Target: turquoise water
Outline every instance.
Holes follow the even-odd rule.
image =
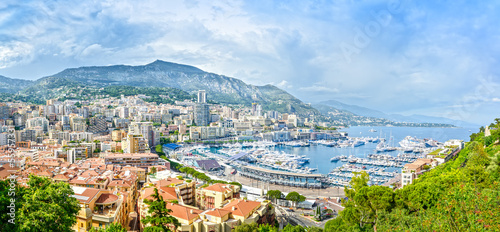
[[[436,140],[440,142],[444,142],[450,139],[460,139],[465,141],[469,141],[469,135],[474,132],[477,132],[478,128],[427,128],[405,127],[353,127],[341,130],[349,133],[349,137],[380,137],[385,138],[389,141],[391,134],[394,139],[394,146],[399,146],[399,142],[407,136],[412,136],[421,139],[427,138]],[[351,155],[358,157],[364,157],[369,154],[373,154],[377,144],[373,143],[368,143],[365,145],[353,148],[351,147],[342,148],[328,147],[321,145],[312,145],[309,147],[301,147],[279,146],[270,149],[278,150],[293,154],[304,155],[310,159],[310,162],[304,166],[312,168],[318,168],[318,173],[326,174],[336,167],[344,165],[342,162],[330,162],[330,159],[335,156],[344,155],[348,156]],[[385,152],[385,154],[390,154],[395,156],[402,151],[394,151],[390,152]],[[386,168],[386,171],[400,170],[400,168]],[[378,132],[369,132],[372,128]]]

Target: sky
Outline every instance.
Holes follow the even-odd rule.
[[[170,1],[166,0],[122,1],[105,0],[73,1],[33,1],[1,0],[0,5],[0,75],[31,80],[57,73],[64,69],[83,66],[124,64],[133,65],[144,65],[157,59],[196,66],[206,71],[237,78],[254,85],[274,84],[306,102],[315,103],[331,99],[392,113],[439,116],[487,125],[500,116],[500,71],[499,67],[500,49],[500,1],[417,1],[397,0],[275,1],[267,0],[239,1]]]

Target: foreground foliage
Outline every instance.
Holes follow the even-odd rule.
[[[127,232],[127,231],[121,224],[117,223],[113,223],[111,224],[105,228],[98,228],[92,227],[90,231],[88,232]]]
[[[411,184],[395,191],[387,187],[367,185],[368,173],[358,173],[351,181],[352,188],[346,188],[345,192],[348,199],[342,203],[345,208],[337,218],[326,223],[324,231],[458,231],[500,231],[500,225],[500,186],[500,147],[498,143],[500,131],[500,120],[496,119],[496,123],[489,126],[493,128],[491,136],[484,136],[484,131],[471,135],[471,140],[455,158],[422,175]]]
[[[275,226],[270,225],[266,224],[262,224],[260,225],[256,223],[251,223],[249,224],[242,224],[233,229],[233,232],[277,232],[279,231],[277,227]],[[293,226],[289,224],[285,226],[281,232],[320,232],[324,231],[321,228],[317,227],[304,227],[299,225]]]
[[[43,177],[31,176],[28,182],[28,188],[17,186],[15,192],[16,205],[15,218],[15,225],[4,220],[11,218],[6,218],[8,208],[2,206],[6,203],[6,199],[10,200],[12,196],[7,192],[5,188],[9,181],[0,181],[0,200],[2,207],[0,211],[1,216],[0,231],[72,231],[72,227],[76,222],[76,216],[80,208],[78,200],[70,196],[74,194],[70,186],[64,182],[56,183],[47,178]]]
[[[158,189],[156,187],[152,196],[155,200],[151,200],[145,199],[144,202],[149,205],[148,212],[151,215],[147,215],[143,220],[142,218],[142,223],[150,226],[145,227],[144,232],[161,232],[174,231],[177,227],[181,226],[177,219],[169,214],[173,211],[166,208],[167,204],[163,199],[163,197],[158,193]]]

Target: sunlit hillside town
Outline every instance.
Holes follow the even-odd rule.
[[[463,140],[438,141],[430,139],[419,139],[409,136],[400,142],[374,135],[367,137],[351,137],[326,122],[318,122],[306,117],[274,111],[263,111],[261,105],[254,103],[249,107],[208,104],[206,92],[200,89],[195,100],[164,104],[148,103],[143,95],[97,98],[91,101],[64,100],[49,99],[45,105],[33,105],[21,102],[8,102],[0,104],[0,178],[5,179],[11,174],[15,175],[18,183],[25,184],[31,175],[47,177],[56,182],[66,182],[71,186],[81,208],[73,229],[77,231],[87,231],[94,227],[105,228],[112,223],[120,223],[126,228],[147,226],[140,222],[148,213],[144,199],[150,199],[155,190],[168,202],[167,206],[180,223],[179,231],[229,231],[237,225],[254,222],[261,223],[270,223],[275,220],[277,212],[265,195],[271,184],[308,189],[322,189],[333,186],[346,187],[354,172],[365,171],[370,174],[370,185],[389,185],[396,188],[408,185],[421,174],[449,160],[463,148]],[[298,155],[272,149],[276,147],[297,147],[322,146],[336,148],[351,148],[365,146],[370,143],[377,145],[372,154],[361,157],[353,155],[326,157],[324,161],[342,164],[328,173],[319,173],[317,168],[304,166],[311,160],[305,155]],[[242,185],[221,183],[209,184],[205,181],[181,172],[172,167],[172,163],[178,163],[221,181],[242,183]],[[311,209],[319,196],[307,195],[307,200],[302,203],[302,207]],[[244,180],[256,180],[262,185],[251,186]],[[281,202],[286,208],[291,203]]]

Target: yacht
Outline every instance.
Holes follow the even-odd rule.
[[[352,147],[358,147],[366,144],[365,143],[365,142],[361,140],[356,140],[356,141],[352,143]]]
[[[332,158],[331,157],[330,162],[338,162],[341,158],[338,156]]]

